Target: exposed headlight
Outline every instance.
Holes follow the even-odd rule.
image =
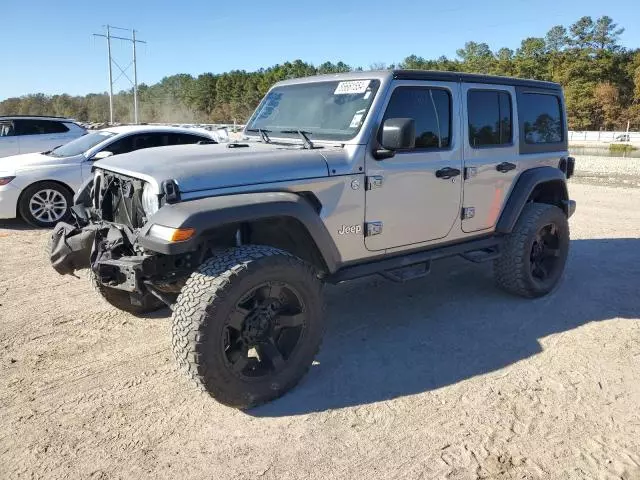
[[[142,198],[142,203],[143,209],[148,218],[155,213],[159,208],[159,202],[158,195],[151,184],[146,183],[143,189]]]

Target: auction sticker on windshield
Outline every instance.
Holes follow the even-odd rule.
[[[363,113],[356,113],[353,118],[349,126],[349,128],[357,128],[360,126],[362,119],[364,115]]]
[[[359,80],[357,81],[347,81],[339,82],[334,92],[334,95],[358,94],[365,93],[370,83],[370,80]]]

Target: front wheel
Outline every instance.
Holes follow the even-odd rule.
[[[513,230],[507,237],[503,245],[501,255],[494,263],[494,274],[497,285],[510,293],[529,298],[542,296],[552,291],[559,283],[562,277],[568,255],[570,234],[566,215],[561,209],[553,205],[537,203],[530,203],[525,206]]]
[[[296,385],[310,367],[319,348],[324,330],[322,283],[313,267],[300,259],[270,246],[247,245],[222,251],[206,261],[188,279],[177,301],[173,315],[172,340],[173,351],[180,366],[197,385],[221,403],[238,408],[249,408],[277,398]]]
[[[29,224],[36,227],[52,228],[60,221],[68,219],[70,215],[70,208],[72,204],[73,196],[72,192],[65,187],[55,182],[45,181],[27,187],[21,196],[18,208],[21,217]]]

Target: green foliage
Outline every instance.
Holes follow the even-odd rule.
[[[628,120],[634,129],[640,128],[640,50],[626,50],[619,45],[619,37],[624,31],[608,15],[595,19],[585,16],[568,27],[558,25],[551,28],[544,37],[525,37],[516,51],[505,47],[493,52],[487,43],[470,41],[457,51],[457,58],[452,59],[442,56],[436,59],[428,59],[418,55],[410,55],[397,64],[398,68],[472,72],[556,81],[563,85],[567,104],[569,128],[577,130],[626,129]],[[298,59],[251,72],[236,70],[219,74],[204,73],[196,77],[188,74],[178,74],[166,77],[154,85],[139,85],[140,119],[145,122],[245,122],[262,97],[275,82],[289,78],[363,70],[340,62],[326,62],[316,66]],[[0,114],[43,114],[67,116],[85,121],[103,122],[108,120],[109,104],[107,94],[101,93],[82,96],[32,94],[0,101]],[[114,98],[115,121],[132,122],[132,91],[121,91]],[[391,69],[397,66],[375,63],[370,69]]]
[[[609,145],[609,149],[611,153],[629,153],[634,151],[638,149],[632,145],[628,144],[615,144],[613,143]]]
[[[493,64],[495,63],[495,58],[487,43],[477,43],[472,41],[470,42],[466,42],[464,48],[456,50],[457,55],[461,58],[461,61],[465,66],[464,70],[470,72],[487,74],[491,72]]]
[[[549,69],[549,61],[546,44],[544,38],[537,38],[531,37],[523,40],[519,49],[517,50],[515,60],[515,68],[516,76],[524,78],[532,78],[544,80],[550,80]]]
[[[547,33],[545,37],[545,43],[549,52],[552,53],[556,53],[561,51],[567,46],[569,42],[569,38],[567,35],[567,31],[565,27],[561,25],[558,25],[551,28]]]

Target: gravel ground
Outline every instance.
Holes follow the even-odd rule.
[[[454,259],[435,264],[433,275],[401,286],[374,277],[326,289],[329,325],[323,348],[311,372],[295,390],[273,403],[245,413],[224,407],[196,391],[175,369],[169,347],[170,320],[166,312],[141,320],[107,307],[91,290],[85,278],[58,277],[48,265],[42,249],[48,232],[28,229],[18,222],[0,224],[0,348],[0,478],[110,478],[317,479],[337,478],[540,479],[640,479],[640,271],[638,263],[640,248],[640,189],[573,184],[569,188],[579,207],[571,221],[573,242],[564,284],[552,295],[534,301],[511,297],[493,288],[490,267]]]
[[[575,155],[576,161],[575,174],[579,181],[585,183],[611,185],[613,186],[640,187],[640,158],[636,157],[611,157],[595,155]]]

